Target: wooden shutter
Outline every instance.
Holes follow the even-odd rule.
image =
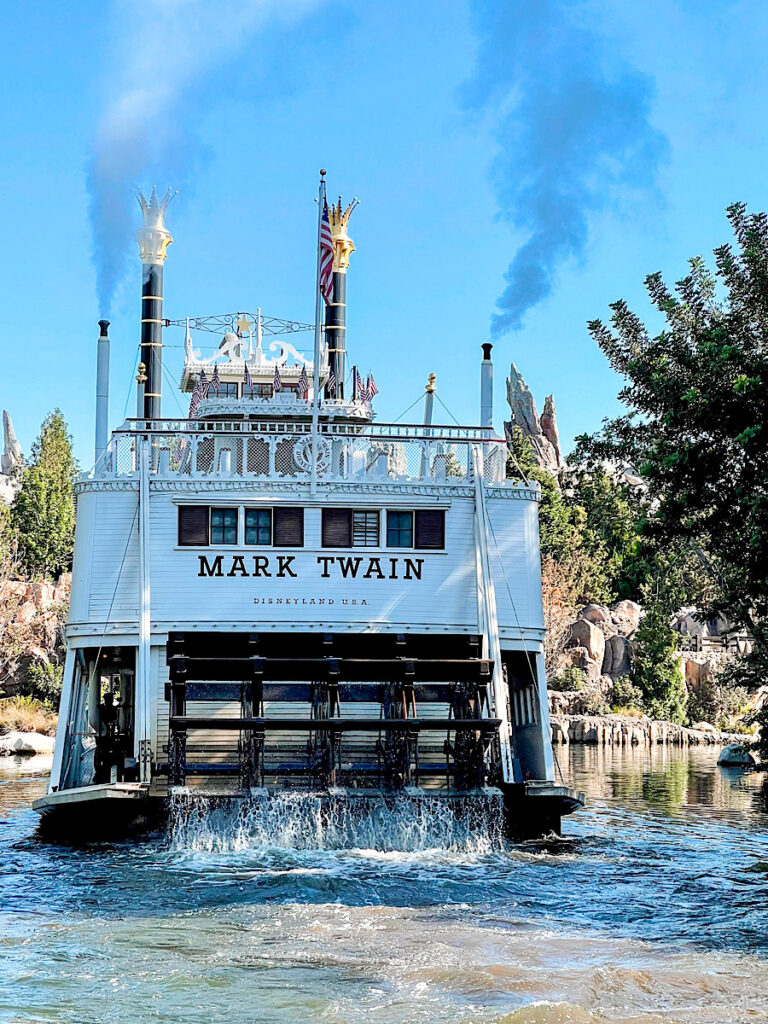
[[[194,506],[180,505],[178,511],[178,542],[180,546],[209,546],[209,506]]]
[[[345,509],[328,508],[322,510],[322,547],[352,547],[352,509]]]
[[[445,512],[441,510],[415,510],[415,548],[443,549],[445,545]]]
[[[273,511],[273,546],[278,547],[303,546],[304,540],[304,509],[300,507],[276,507]]]

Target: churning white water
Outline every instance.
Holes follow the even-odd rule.
[[[218,853],[252,851],[260,848],[322,851],[364,849],[385,852],[421,852],[436,849],[475,854],[486,854],[503,849],[502,798],[494,792],[449,801],[419,793],[404,793],[392,798],[351,796],[340,797],[300,792],[258,796],[251,799],[222,799],[217,801],[191,796],[176,797],[172,803],[169,832],[171,849],[178,852],[203,852]]]

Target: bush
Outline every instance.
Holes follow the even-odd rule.
[[[624,713],[630,711],[643,711],[644,707],[642,690],[631,682],[630,678],[622,677],[614,682],[608,693],[607,698],[612,711],[618,713]]]
[[[18,695],[38,702],[55,712],[58,708],[61,695],[63,671],[61,667],[43,663],[39,661],[32,661],[24,673],[18,691]]]
[[[563,692],[581,691],[588,688],[588,684],[585,672],[581,669],[576,667],[572,667],[564,670],[548,680],[548,688],[554,691]]]
[[[732,684],[726,675],[721,674],[715,678],[702,681],[697,691],[689,693],[688,718],[690,723],[705,721],[725,731],[740,731],[743,727],[743,720],[739,719],[744,712],[749,699],[748,691],[744,687]]]
[[[579,713],[587,715],[606,715],[609,711],[608,703],[602,693],[594,689],[589,689],[581,692],[578,699],[578,703]]]
[[[10,732],[36,732],[47,735],[54,735],[56,728],[57,718],[50,708],[31,697],[25,696],[0,699],[0,735]]]

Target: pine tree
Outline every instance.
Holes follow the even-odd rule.
[[[30,460],[22,475],[22,482],[11,511],[11,525],[16,537],[20,564],[30,579],[42,579],[54,577],[71,567],[75,519],[73,493],[73,484],[77,469],[72,450],[72,441],[60,410],[56,409],[43,422],[40,434],[33,446]]]

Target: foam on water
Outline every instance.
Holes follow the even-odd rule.
[[[437,797],[405,794],[389,798],[342,798],[310,793],[284,793],[243,799],[211,799],[192,796],[176,797],[172,803],[169,827],[170,845],[173,852],[240,852],[263,848],[295,850],[369,850],[418,853],[436,849],[483,854],[503,849],[502,800],[499,794],[490,793],[448,801]]]

